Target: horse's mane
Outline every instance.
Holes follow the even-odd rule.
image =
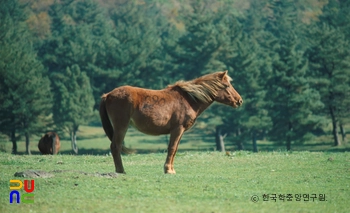
[[[215,72],[217,73],[208,74],[190,81],[179,81],[172,85],[167,86],[170,87],[178,87],[180,88],[190,96],[193,100],[207,103],[212,102],[217,95],[217,92],[227,86],[222,83],[222,75],[221,77],[222,72]],[[225,74],[229,81],[233,80],[226,74]]]

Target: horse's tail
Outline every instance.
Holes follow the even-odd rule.
[[[108,114],[106,109],[106,105],[105,103],[107,95],[108,94],[104,94],[103,96],[102,94],[100,105],[99,111],[102,124],[104,130],[106,134],[110,140],[111,141],[112,141],[113,135],[113,127],[109,119]]]
[[[107,114],[106,106],[105,102],[108,94],[104,94],[101,98],[100,107],[99,111],[102,124],[104,130],[111,142],[113,137],[114,132],[113,127],[109,119],[108,112]],[[127,148],[123,145],[122,148],[122,152],[128,154],[134,153],[135,151],[131,149]]]

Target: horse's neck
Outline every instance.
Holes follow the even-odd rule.
[[[197,111],[197,117],[205,111],[213,102],[208,103],[204,103],[200,102],[202,103],[197,103],[197,108],[198,106]]]
[[[201,101],[197,99],[194,99],[187,94],[186,93],[187,98],[186,98],[192,108],[196,113],[197,114],[196,118],[197,117],[205,111],[213,102],[214,101],[208,102],[206,103]]]
[[[193,110],[196,114],[196,118],[197,117],[205,111],[214,101],[213,101],[206,103],[199,101],[201,100],[196,100],[185,92],[183,91],[179,88],[166,88],[169,90],[176,93],[181,96],[185,98],[185,99],[189,104]]]

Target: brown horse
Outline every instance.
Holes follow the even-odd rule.
[[[184,132],[193,126],[197,117],[215,101],[234,107],[240,106],[243,102],[241,97],[232,86],[230,82],[231,78],[227,75],[227,71],[205,75],[191,81],[180,81],[161,90],[152,90],[128,86],[124,86],[116,88],[108,93],[103,95],[100,105],[100,116],[104,130],[111,142],[110,146],[114,161],[115,167],[117,173],[125,173],[122,162],[121,155],[126,149],[123,145],[123,141],[128,128],[129,124],[145,134],[153,135],[170,134],[167,156],[164,166],[164,173],[175,174],[174,165],[174,157],[178,148],[179,142]]]
[[[48,132],[39,140],[38,147],[41,153],[44,154],[54,154],[54,155],[58,153],[60,148],[60,140],[58,135],[54,132]]]

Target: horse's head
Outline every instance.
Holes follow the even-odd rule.
[[[221,79],[221,83],[226,87],[217,92],[217,95],[214,100],[220,103],[231,106],[236,108],[237,107],[241,105],[242,105],[243,101],[241,97],[238,92],[234,89],[230,82],[233,79],[227,75],[227,71],[223,71],[225,72],[221,72],[218,74],[220,79]]]

